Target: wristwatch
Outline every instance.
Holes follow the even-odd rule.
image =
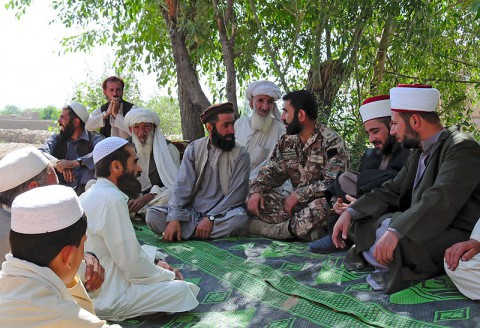
[[[214,222],[215,218],[215,216],[214,215],[210,215],[209,217],[208,215],[208,219],[212,222]]]
[[[76,161],[80,164],[78,165],[83,166],[83,160],[81,158],[77,158]]]

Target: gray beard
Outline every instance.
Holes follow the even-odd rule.
[[[144,191],[146,189],[152,186],[148,177],[149,170],[150,156],[152,156],[153,145],[154,135],[154,131],[151,131],[148,136],[146,142],[143,144],[138,138],[135,134],[132,134],[132,141],[135,146],[137,155],[139,160],[138,159],[138,164],[142,167],[143,171],[141,175],[138,178]]]
[[[273,118],[270,112],[266,117],[264,117],[260,116],[257,111],[255,107],[254,106],[253,111],[251,118],[251,125],[252,129],[256,131],[260,131],[264,133],[268,132],[273,122]]]

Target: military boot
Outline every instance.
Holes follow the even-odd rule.
[[[248,229],[248,233],[251,235],[257,235],[267,237],[273,239],[277,239],[282,240],[295,238],[290,232],[288,228],[289,226],[289,221],[284,222],[276,224],[270,224],[258,219],[254,219],[249,222]]]

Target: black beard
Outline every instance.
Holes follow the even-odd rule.
[[[394,136],[390,135],[389,135],[384,145],[381,149],[376,150],[376,154],[380,156],[388,155],[392,153],[392,150],[396,142],[396,138]]]
[[[68,140],[73,134],[75,130],[73,119],[72,118],[66,126],[64,126],[64,131],[60,130],[60,138],[63,140]]]
[[[140,193],[141,191],[141,184],[135,176],[129,172],[125,172],[120,176],[118,177],[117,184],[118,188],[124,193],[131,199],[136,199]]]
[[[219,134],[215,126],[216,125],[212,125],[212,136],[211,140],[213,145],[219,148],[224,151],[231,151],[235,146],[235,139],[234,134],[228,134],[223,136]],[[228,137],[233,137],[229,140],[225,139]]]
[[[404,139],[401,144],[403,148],[408,149],[420,148],[420,138],[418,132],[414,131],[407,123],[406,128],[406,130]]]
[[[289,135],[296,135],[300,133],[303,129],[303,127],[301,123],[299,122],[298,117],[298,113],[295,113],[293,120],[290,123],[286,124],[285,120],[284,122],[286,125],[286,133]]]

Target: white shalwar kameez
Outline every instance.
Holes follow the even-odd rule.
[[[0,327],[5,328],[55,327],[60,328],[85,327],[121,327],[117,325],[107,325],[105,321],[98,318],[92,311],[91,301],[77,275],[76,278],[76,285],[68,290],[62,281],[50,268],[37,265],[14,257],[10,254],[7,254],[0,273]]]
[[[153,258],[140,245],[136,237],[129,215],[127,203],[128,197],[115,186],[109,179],[99,178],[96,184],[81,196],[80,200],[88,221],[86,250],[94,252],[105,269],[105,280],[98,294],[92,297],[97,315],[102,318],[112,320],[123,320],[128,318],[160,312],[182,312],[191,310],[198,305],[196,297],[200,289],[195,285],[184,281],[174,280],[175,274],[171,271],[156,266],[153,262]]]
[[[462,294],[473,300],[480,300],[480,253],[472,257],[470,260],[466,261],[459,260],[458,266],[454,271],[450,270],[445,261],[444,266],[445,270],[448,275]],[[480,219],[478,220],[469,239],[474,239],[480,242]]]

